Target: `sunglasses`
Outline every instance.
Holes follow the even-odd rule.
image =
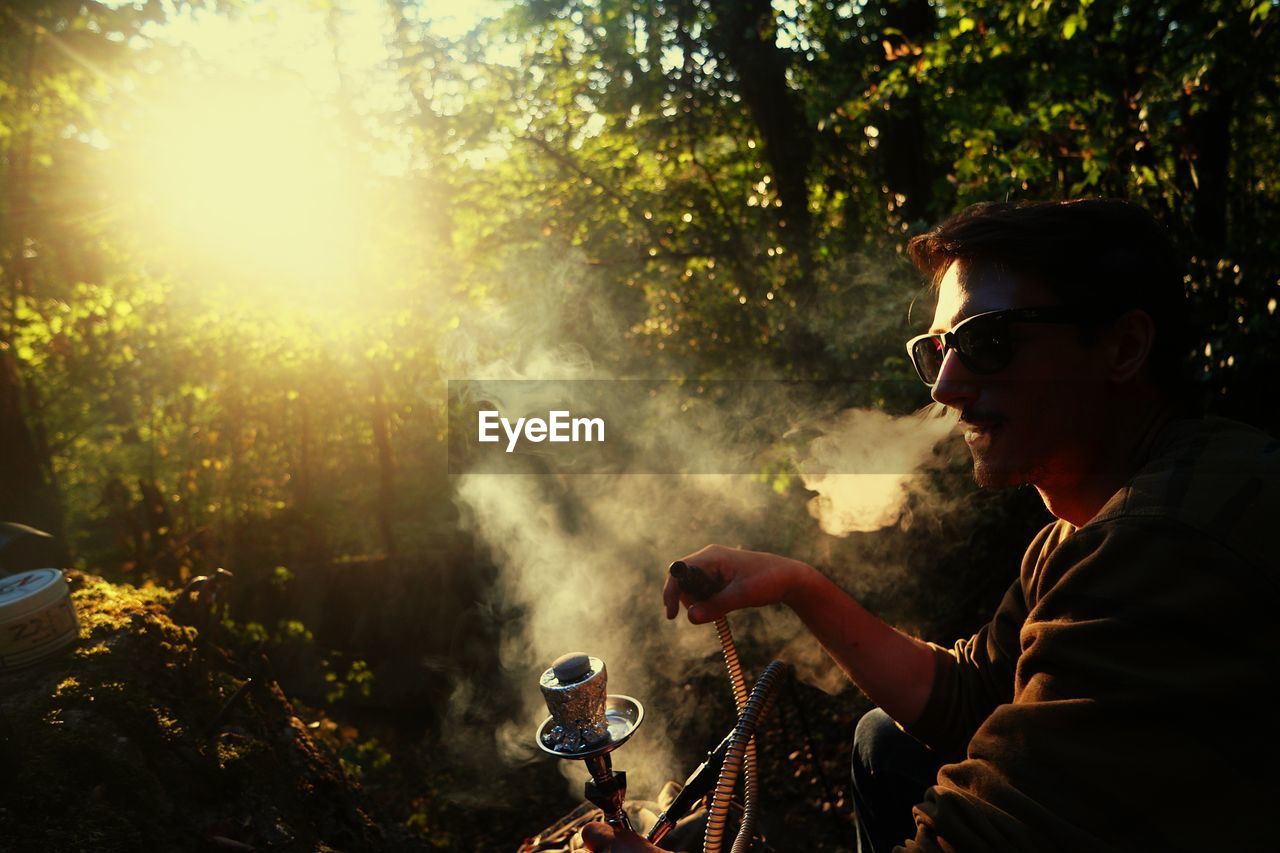
[[[1010,309],[977,314],[965,319],[948,332],[918,335],[907,342],[907,350],[917,374],[926,385],[932,387],[936,384],[947,350],[954,351],[966,368],[973,373],[983,375],[993,374],[1007,367],[1013,359],[1014,343],[1008,328],[1014,323],[1079,323],[1087,321],[1087,310],[1079,306]]]

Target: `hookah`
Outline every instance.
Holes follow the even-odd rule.
[[[626,775],[624,771],[613,771],[610,754],[633,735],[643,720],[643,706],[632,697],[619,694],[607,695],[607,672],[603,660],[581,653],[570,653],[560,657],[542,675],[539,685],[551,715],[539,726],[536,739],[540,749],[558,758],[584,761],[592,778],[586,783],[585,797],[604,812],[605,819],[611,826],[631,831],[632,827],[623,807],[626,790]]]
[[[623,807],[626,790],[625,772],[613,770],[610,754],[633,735],[643,720],[643,706],[632,697],[608,693],[605,662],[580,652],[559,657],[541,676],[540,686],[550,714],[538,728],[536,738],[540,750],[558,758],[584,761],[591,776],[585,787],[585,797],[602,811],[607,823],[616,828],[633,830]],[[656,846],[705,795],[712,793],[704,835],[704,853],[720,853],[723,847],[730,806],[738,779],[743,778],[742,816],[731,849],[732,853],[747,853],[751,848],[757,821],[758,777],[754,736],[759,724],[771,708],[786,665],[776,660],[769,663],[749,692],[727,620],[722,617],[714,623],[732,685],[738,719],[732,730],[687,779],[682,789],[645,837]],[[668,569],[686,594],[698,601],[714,595],[725,584],[718,572],[709,573],[678,560]]]

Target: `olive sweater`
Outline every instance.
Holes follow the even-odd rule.
[[[1280,678],[1280,572],[1272,526],[1280,527],[1280,443],[1251,427],[1221,418],[1172,421],[1160,432],[1142,469],[1079,530],[1061,520],[1042,529],[1027,550],[1019,575],[990,623],[949,650],[935,645],[936,681],[922,716],[905,730],[950,760],[914,812],[918,832],[905,851],[1013,851],[1280,850],[1280,828],[1270,816],[1280,805],[1280,734],[1269,690]]]

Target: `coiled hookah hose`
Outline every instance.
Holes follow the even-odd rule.
[[[748,853],[755,832],[759,779],[754,735],[759,723],[770,710],[786,665],[776,660],[768,664],[752,689],[748,692],[740,661],[726,618],[722,616],[714,622],[731,681],[738,718],[726,750],[712,797],[704,835],[704,853],[721,853],[730,804],[739,774],[743,777],[743,813],[730,853]],[[699,600],[714,594],[723,584],[718,574],[710,578],[705,572],[678,560],[670,570],[684,592]]]

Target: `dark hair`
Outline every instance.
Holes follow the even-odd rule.
[[[1132,309],[1140,309],[1151,315],[1156,331],[1149,363],[1151,377],[1164,391],[1183,397],[1189,385],[1185,373],[1187,351],[1190,347],[1184,285],[1184,270],[1167,231],[1141,206],[1117,199],[1076,199],[1050,202],[982,203],[973,205],[929,231],[911,239],[907,249],[915,266],[930,277],[935,288],[953,261],[963,260],[967,267],[997,270],[1045,284],[1064,305],[1097,306],[1100,321]]]

